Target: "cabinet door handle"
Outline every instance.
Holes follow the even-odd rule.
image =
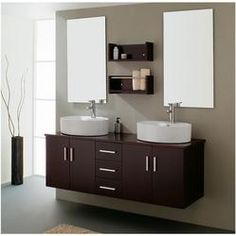
[[[115,172],[117,171],[113,169],[103,168],[99,168],[100,171],[109,172]]]
[[[156,172],[157,168],[156,167],[156,156],[154,156],[153,159],[153,172]]]
[[[113,151],[100,149],[99,152],[104,153],[115,154],[117,152]]]
[[[64,151],[63,160],[66,161],[67,161],[67,147],[64,147]]]
[[[146,164],[145,169],[147,173],[149,170],[149,156],[146,156]]]
[[[110,190],[111,191],[115,191],[116,189],[116,188],[104,186],[99,186],[100,189]]]
[[[73,148],[70,148],[70,162],[73,162]]]

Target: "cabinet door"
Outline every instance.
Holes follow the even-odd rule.
[[[65,137],[59,136],[47,136],[46,139],[46,185],[48,186],[60,188],[69,189],[70,185],[69,176],[69,163],[68,159],[69,143],[69,139]]]
[[[73,190],[85,192],[92,192],[94,191],[95,181],[95,142],[93,141],[89,141],[70,138],[70,169],[71,189]]]
[[[122,155],[123,162],[123,188],[124,198],[133,200],[149,202],[151,199],[152,190],[151,175],[152,175],[150,162],[151,152],[152,151],[151,146],[145,145],[129,145],[123,144],[123,157]]]
[[[164,205],[176,207],[184,207],[184,152],[183,154],[184,149],[176,148],[153,147],[153,187],[153,195],[154,199],[153,200],[155,204]],[[156,157],[156,161],[154,160]]]

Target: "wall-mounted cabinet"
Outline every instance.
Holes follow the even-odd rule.
[[[132,76],[109,76],[109,93],[112,94],[153,94],[154,90],[153,87],[153,76],[146,76],[144,83],[145,83],[145,89],[143,90],[133,90],[132,81]]]
[[[118,136],[113,134],[97,137],[88,137],[68,136],[67,135],[46,135],[47,166],[46,167],[46,182],[47,186],[97,194],[149,203],[174,207],[179,208],[185,208],[198,199],[203,196],[204,188],[204,140],[193,140],[189,143],[177,144],[146,143],[138,141],[136,135],[132,134],[122,134]]]
[[[123,192],[124,198],[132,200],[141,201],[162,205],[175,207],[184,208],[203,195],[203,146],[199,145],[200,143],[196,145],[192,145],[185,149],[181,148],[177,145],[172,145],[172,147],[167,147],[164,145],[136,145],[124,144],[122,149],[123,151]]]
[[[57,136],[53,135],[51,136],[47,136],[46,141],[46,157],[47,155],[46,164],[46,185],[58,188],[67,189],[78,191],[87,192],[94,192],[95,171],[94,173],[95,165],[95,143],[92,141],[70,138],[67,136]]]
[[[116,44],[110,43],[108,46],[108,55],[109,61],[153,61],[153,43],[151,42],[146,42],[143,44],[125,44],[119,45],[121,44]],[[114,59],[113,55],[113,51],[115,47],[118,47],[119,51],[119,56],[117,60]],[[127,56],[127,58],[125,59],[121,59],[121,54],[126,54]]]

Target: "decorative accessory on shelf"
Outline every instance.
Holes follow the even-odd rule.
[[[113,58],[114,60],[118,60],[119,58],[119,50],[117,46],[115,46],[113,50]]]
[[[126,58],[127,60],[127,54],[123,53],[121,55],[121,59],[125,60]]]
[[[140,71],[139,70],[135,70],[133,71],[132,72],[132,76],[133,80],[132,78],[132,84],[133,90],[139,90],[140,84]]]
[[[20,134],[20,120],[22,108],[24,103],[25,95],[25,80],[28,69],[22,74],[20,82],[21,88],[20,99],[17,108],[16,112],[17,122],[17,136],[16,134],[16,130],[14,122],[13,116],[10,109],[11,93],[10,85],[8,76],[9,66],[9,62],[7,56],[5,56],[6,63],[5,80],[7,90],[5,94],[4,93],[2,89],[1,91],[1,95],[2,99],[7,111],[8,127],[9,131],[11,135],[11,152],[12,164],[11,183],[14,185],[18,185],[23,184],[23,138]]]
[[[150,76],[151,72],[150,69],[146,69],[142,68],[140,71],[140,78],[141,76],[140,83],[140,90],[146,90],[146,76]]]

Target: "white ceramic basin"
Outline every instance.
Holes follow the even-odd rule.
[[[183,143],[190,142],[191,140],[191,125],[192,124],[179,122],[172,124],[170,122],[164,121],[140,121],[142,122],[137,122],[137,139],[139,140],[152,142],[167,143]]]
[[[61,117],[60,120],[60,129],[61,133],[66,134],[74,135],[89,136],[97,136],[104,135],[108,134],[108,129],[109,119],[105,117],[100,117],[92,118],[89,116],[67,116],[65,117]]]

